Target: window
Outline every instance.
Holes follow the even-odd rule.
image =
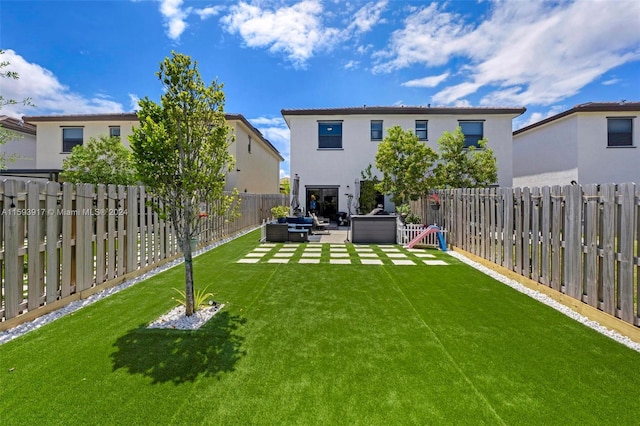
[[[248,141],[248,153],[251,153],[251,145],[252,141],[251,136],[249,136]]]
[[[608,146],[610,147],[633,146],[632,137],[632,118],[607,118],[608,142]]]
[[[459,126],[460,126],[465,137],[465,147],[478,146],[478,141],[483,139],[483,121],[459,121]]]
[[[71,128],[63,128],[63,152],[67,153],[71,151],[74,146],[81,145],[83,144],[83,128],[79,127],[75,127]]]
[[[383,121],[381,120],[371,120],[371,140],[374,141],[379,141],[383,139]]]
[[[342,149],[342,122],[318,122],[319,132],[319,149]]]
[[[110,126],[109,129],[109,136],[112,137],[117,137],[119,140],[121,135],[120,130],[120,126]]]
[[[419,140],[428,140],[427,125],[428,122],[424,120],[416,120],[415,123],[415,133]]]

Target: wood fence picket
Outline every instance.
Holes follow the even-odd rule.
[[[637,253],[640,242],[640,188],[633,183],[578,186],[574,185],[533,188],[453,189],[438,192],[442,203],[438,224],[448,231],[448,243],[533,280],[636,326],[640,326],[640,307],[637,301],[640,293],[640,258]],[[423,206],[426,199],[422,199],[411,207]]]
[[[0,330],[8,329],[24,321],[34,319],[56,307],[60,307],[73,300],[88,296],[96,291],[116,284],[125,278],[179,256],[181,252],[171,225],[160,218],[148,202],[153,198],[143,187],[133,186],[99,185],[10,180],[3,180],[0,186]],[[198,236],[197,246],[202,247],[245,229],[258,226],[270,216],[270,209],[275,205],[286,205],[288,196],[280,194],[241,194],[240,217],[234,220],[229,217],[210,214],[201,219],[201,232]]]

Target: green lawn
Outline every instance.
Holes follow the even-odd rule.
[[[347,246],[352,265],[329,264],[329,247],[324,245],[319,264],[300,264],[304,245],[300,245],[288,264],[271,264],[281,244],[254,264],[236,263],[259,245],[257,231],[195,258],[196,286],[207,286],[226,307],[199,331],[148,330],[144,326],[172,308],[173,287],[182,287],[183,269],[181,265],[24,336],[0,346],[0,416],[2,425],[102,425],[287,424],[350,425],[453,424],[638,425],[640,377],[637,373],[639,354],[577,323],[440,252],[428,250],[448,266],[425,265],[412,253],[406,254],[415,266],[394,266],[378,246],[372,248],[385,265],[360,265],[353,246]]]

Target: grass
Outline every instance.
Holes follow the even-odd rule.
[[[267,264],[268,255],[256,265],[235,263],[258,245],[256,231],[194,259],[195,286],[207,286],[226,307],[198,331],[145,329],[146,325],[173,307],[174,288],[183,282],[183,266],[179,266],[4,345],[0,346],[0,411],[3,425],[46,424],[146,425],[151,424],[381,424],[637,424],[639,376],[635,372],[640,362],[639,354],[518,293],[442,253],[429,251],[448,262],[450,266],[330,265],[326,246],[320,264],[298,264],[300,248],[288,264]],[[350,256],[355,259],[354,247],[349,247]]]

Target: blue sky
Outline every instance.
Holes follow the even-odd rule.
[[[158,102],[162,88],[155,74],[161,61],[174,50],[197,59],[204,80],[224,82],[227,112],[244,114],[280,151],[285,159],[280,175],[289,175],[289,133],[280,113],[280,109],[360,106],[364,105],[525,106],[528,112],[514,121],[514,130],[584,102],[640,101],[640,0],[512,1],[492,0],[439,2],[387,0],[373,1],[313,0],[293,1],[82,0],[70,1],[1,1],[0,6],[0,47],[5,51],[2,60],[11,62],[7,69],[20,73],[20,80],[0,79],[0,91],[5,98],[31,98],[36,107],[5,106],[0,113],[11,116],[135,111],[137,99],[147,96]]]

